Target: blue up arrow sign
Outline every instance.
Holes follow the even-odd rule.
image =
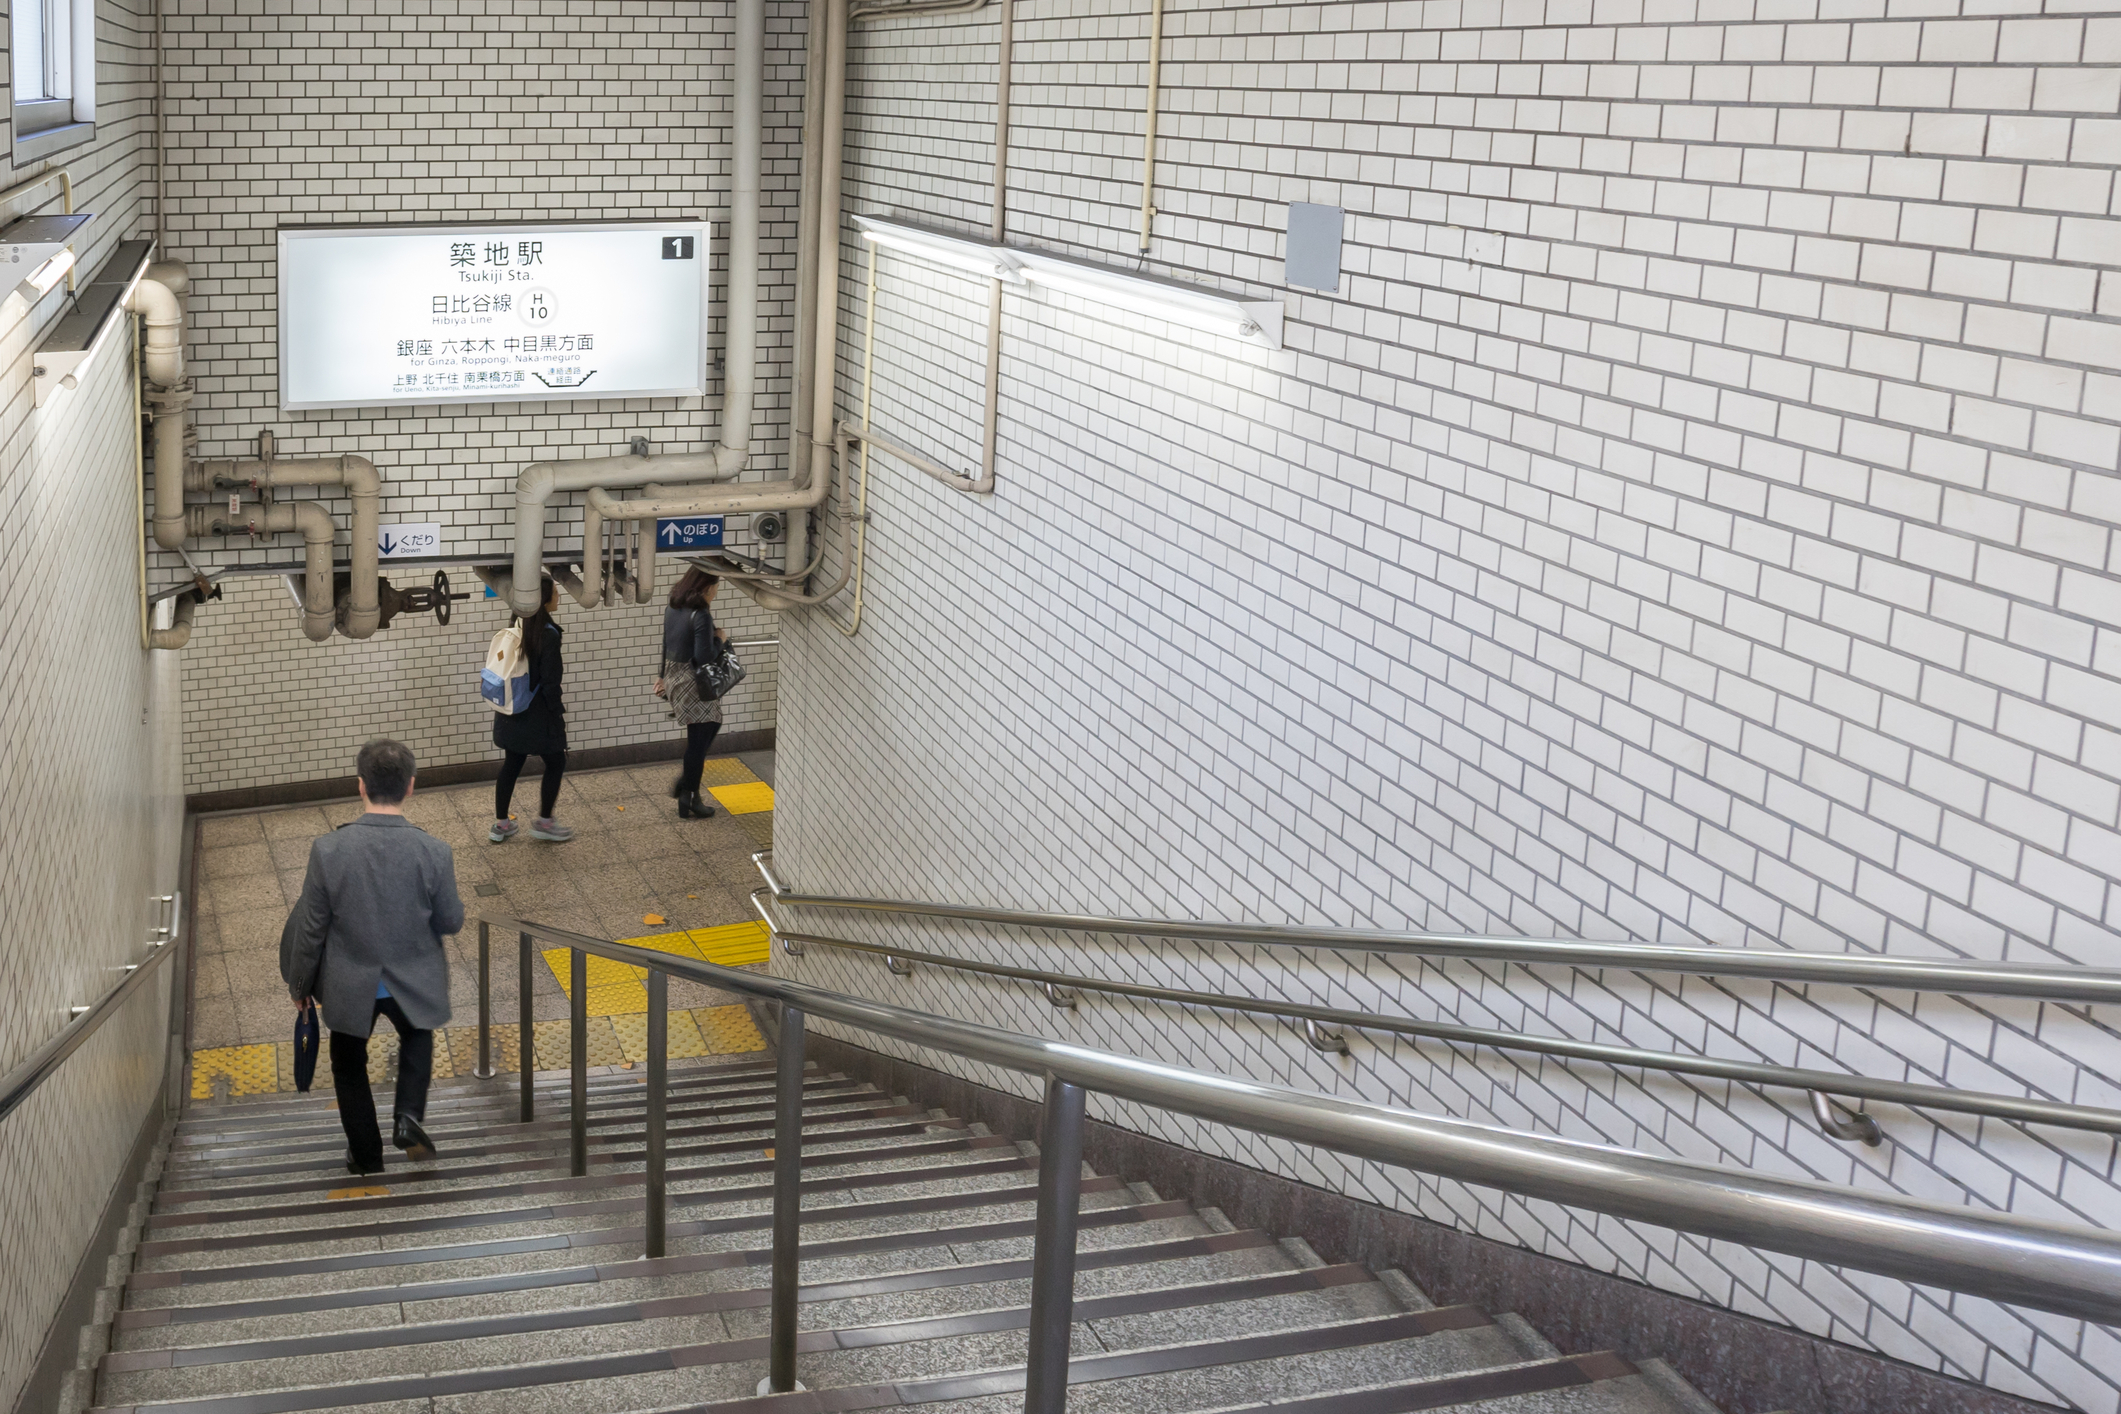
[[[665,550],[717,548],[723,545],[724,520],[721,516],[658,519],[656,525],[656,537],[658,549]]]

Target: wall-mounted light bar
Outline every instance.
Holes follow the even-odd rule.
[[[34,405],[41,407],[62,388],[74,389],[98,352],[120,324],[133,289],[149,263],[154,245],[150,240],[122,241],[93,279],[77,291],[72,310],[61,318],[40,346],[33,358]]]
[[[1005,245],[907,222],[871,216],[853,218],[864,239],[959,271],[1078,296],[1132,315],[1146,314],[1207,332],[1245,339],[1278,350],[1281,346],[1284,312],[1279,300],[1244,300],[1187,282],[1121,270],[1090,261],[1026,247]]]
[[[11,280],[15,282],[0,306],[9,317],[21,317],[74,268],[75,258],[71,245],[81,227],[93,219],[93,213],[76,213],[57,216],[33,216],[15,220],[0,230],[0,288]]]

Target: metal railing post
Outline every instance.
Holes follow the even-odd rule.
[[[784,1393],[797,1389],[796,1362],[798,1324],[801,1152],[805,1018],[801,1010],[783,1003],[780,1008],[777,1065],[771,1308],[768,1393]]]
[[[534,1078],[535,1068],[533,1014],[533,941],[530,933],[522,932],[519,936],[519,1028],[520,1120],[528,1124],[534,1117]]]
[[[667,1018],[667,976],[659,970],[650,970],[647,979],[648,1010],[645,1201],[644,1256],[655,1259],[666,1255],[666,1202]]]
[[[1024,1411],[1028,1414],[1064,1414],[1068,1384],[1078,1212],[1081,1177],[1085,1091],[1079,1086],[1048,1075],[1040,1141],[1040,1167],[1036,1216]]]
[[[491,977],[490,924],[482,919],[479,925],[478,1050],[478,1057],[474,1075],[480,1079],[492,1078],[495,1073],[492,1057],[491,1032]]]
[[[587,953],[570,948],[571,1003],[570,1008],[570,1134],[571,1172],[576,1177],[587,1173],[587,1072],[586,1055],[587,1033]]]

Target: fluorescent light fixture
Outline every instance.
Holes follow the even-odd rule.
[[[934,228],[857,214],[852,220],[864,239],[875,245],[905,253],[943,266],[977,276],[1015,282],[1022,281],[1016,252],[988,240],[965,237]]]
[[[965,273],[1030,285],[1087,299],[1133,316],[1144,314],[1207,332],[1246,339],[1279,350],[1285,313],[1279,300],[1241,300],[1203,285],[1123,270],[1043,250],[1003,244],[888,218],[856,215],[853,221],[865,240]]]
[[[18,318],[32,308],[74,268],[75,258],[69,243],[86,223],[93,219],[92,212],[58,216],[36,216],[17,219],[0,229],[0,281],[16,280],[0,303],[9,318]]]
[[[152,254],[153,242],[145,240],[121,242],[93,279],[76,292],[73,309],[57,321],[33,357],[34,406],[42,407],[61,388],[73,389],[111,333],[124,322],[123,311]]]
[[[1147,314],[1208,332],[1248,339],[1274,349],[1280,349],[1284,314],[1281,302],[1241,300],[1189,282],[1118,270],[1050,252],[1020,250],[1025,280],[1038,287],[1073,295],[1133,314]]]
[[[72,249],[63,247],[28,274],[16,288],[15,292],[23,297],[27,304],[33,305],[54,287],[76,265],[76,257]]]

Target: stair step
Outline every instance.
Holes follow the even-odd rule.
[[[359,1333],[339,1349],[396,1343],[398,1331],[423,1322],[455,1322],[476,1316],[505,1320],[521,1314],[672,1297],[712,1299],[711,1310],[762,1313],[768,1304],[770,1247],[717,1253],[712,1265],[698,1257],[667,1258],[490,1278],[374,1288],[299,1299],[119,1312],[113,1334],[119,1352],[207,1347],[270,1339],[291,1334]],[[900,1295],[963,1288],[1013,1289],[1029,1279],[1029,1257],[924,1267],[879,1258],[950,1258],[949,1243],[1007,1228],[1029,1237],[1029,1224],[992,1224],[819,1245],[805,1254],[799,1300],[824,1312],[818,1324],[867,1324],[854,1312],[880,1310],[876,1303]],[[1289,1263],[1265,1232],[1208,1233],[1144,1242],[1124,1216],[1168,1208],[1167,1217],[1186,1216],[1183,1203],[1106,1211],[1123,1245],[1085,1247],[1078,1257],[1078,1291],[1097,1295],[1154,1272],[1177,1273],[1170,1280],[1205,1280],[1287,1268]],[[206,1363],[195,1355],[175,1363]],[[757,1333],[732,1325],[733,1334]]]
[[[754,1337],[687,1346],[270,1390],[167,1400],[136,1399],[127,1407],[149,1414],[292,1414],[296,1411],[366,1407],[410,1400],[451,1398],[451,1410],[506,1409],[507,1399],[467,1400],[470,1395],[504,1396],[534,1386],[546,1390],[549,1407],[625,1408],[666,1388],[671,1396],[754,1403],[741,1394],[756,1382],[767,1342]],[[1228,1370],[1294,1355],[1318,1356],[1389,1343],[1402,1344],[1491,1326],[1475,1308],[1455,1307],[1366,1318],[1114,1353],[1086,1350],[1071,1364],[1071,1384],[1146,1377],[1216,1367]],[[1022,1366],[900,1377],[887,1382],[830,1388],[830,1402],[778,1403],[773,1408],[867,1409],[1007,1393],[1022,1388]],[[1020,1309],[981,1320],[961,1317],[843,1331],[805,1332],[798,1348],[811,1355],[864,1349],[907,1351],[908,1341],[945,1342],[934,1351],[947,1357],[972,1345],[971,1331],[1010,1320],[1011,1341],[1029,1313]],[[1093,1320],[1099,1312],[1146,1311],[1162,1300],[1175,1310],[1209,1295],[1206,1288],[1181,1288],[1086,1301],[1078,1312]],[[1323,1284],[1343,1281],[1344,1268],[1326,1268],[1282,1275]]]
[[[193,1102],[174,1126],[173,1139],[218,1131],[243,1132],[291,1129],[328,1122],[337,1106],[326,1076],[323,1087],[310,1092],[245,1097],[217,1106]],[[433,1081],[429,1095],[430,1111],[444,1111],[462,1107],[514,1106],[520,1102],[520,1076],[513,1072],[487,1079],[460,1078]],[[739,1086],[772,1088],[775,1067],[771,1061],[720,1065],[686,1065],[673,1061],[668,1069],[671,1091],[714,1086]],[[587,1080],[592,1097],[629,1091],[645,1093],[646,1067],[629,1070],[612,1068],[592,1069]],[[566,1097],[572,1080],[567,1070],[534,1072],[533,1091],[541,1108],[554,1096]],[[389,1086],[371,1086],[374,1096],[386,1106],[394,1094]],[[813,1061],[805,1066],[806,1078],[824,1074]]]
[[[515,1367],[565,1348],[575,1358],[685,1351],[675,1357],[693,1365],[742,1363],[764,1358],[766,1330],[734,1334],[720,1317],[751,1293],[708,1293],[599,1307],[401,1327],[393,1331],[296,1336],[244,1345],[112,1355],[104,1361],[106,1398],[116,1401],[184,1398],[234,1387],[249,1392],[298,1387],[321,1367],[345,1369],[338,1356],[357,1350],[363,1372],[398,1375]],[[1077,1304],[1081,1320],[1148,1320],[1182,1311],[1199,1330],[1227,1334],[1277,1321],[1346,1318],[1393,1309],[1381,1287],[1358,1267],[1261,1272],[1213,1282],[1157,1286],[1087,1297]],[[872,1379],[896,1369],[923,1375],[941,1363],[958,1366],[983,1342],[1020,1357],[1029,1308],[1021,1304],[930,1313],[840,1329],[806,1320],[798,1349],[814,1354],[812,1375],[830,1385]],[[1370,1300],[1349,1300],[1357,1283]]]
[[[1373,1386],[1221,1408],[1213,1414],[1413,1414],[1417,1412],[1479,1403],[1483,1414],[1615,1414],[1667,1414],[1668,1405],[1661,1403],[1629,1362],[1609,1352],[1554,1358]],[[1088,1411],[1105,1407],[1100,1401],[1070,1399],[1070,1409]],[[783,1414],[796,1414],[801,1406],[783,1406]],[[1592,1394],[1592,1400],[1576,1399],[1581,1394]]]
[[[255,1282],[277,1278],[314,1278],[388,1268],[486,1261],[514,1262],[528,1254],[578,1251],[603,1246],[637,1246],[643,1240],[640,1226],[529,1234],[510,1239],[308,1256],[265,1262],[135,1272],[127,1282],[127,1305],[178,1304],[156,1296],[172,1288]],[[890,1224],[958,1211],[1016,1207],[1028,1210],[1036,1203],[1037,1185],[1018,1182],[1005,1187],[945,1192],[805,1209],[805,1250],[835,1235],[821,1230],[867,1227],[876,1232],[892,1231]],[[769,1230],[771,1210],[763,1205],[755,1212],[668,1223],[670,1240]],[[1117,1178],[1084,1179],[1081,1189],[1087,1207],[1098,1207],[1131,1201]],[[1021,1160],[994,1165],[996,1173],[1020,1177],[1035,1164]],[[755,1190],[755,1197],[770,1197],[770,1185]],[[871,1235],[844,1230],[837,1237]]]
[[[342,1211],[346,1220],[322,1226],[309,1222],[309,1205],[287,1224],[260,1222],[254,1231],[151,1239],[140,1242],[136,1257],[143,1270],[161,1270],[180,1258],[204,1254],[235,1256],[247,1249],[346,1243],[453,1229],[502,1228],[639,1208],[639,1197],[618,1196],[508,1208],[486,1208],[398,1218],[368,1217],[385,1212],[390,1195],[316,1207]],[[1031,1166],[1007,1140],[981,1136],[920,1137],[892,1147],[881,1146],[804,1156],[804,1169],[830,1170],[860,1164],[868,1167],[856,1174],[828,1174],[803,1180],[805,1193],[855,1185],[872,1187],[914,1181],[927,1169],[910,1171],[903,1166],[921,1158],[1006,1151],[1010,1158],[989,1160],[986,1170],[1012,1171]],[[771,1183],[736,1186],[735,1179],[772,1172],[773,1159],[759,1158],[673,1170],[669,1175],[671,1208],[678,1209],[772,1193]],[[594,1175],[513,1186],[527,1198],[545,1190],[558,1195],[639,1190],[643,1181],[638,1173]],[[680,1190],[685,1183],[710,1186]]]
[[[298,1211],[341,1211],[345,1202],[325,1196],[354,1182],[341,1168],[340,1172],[264,1184],[224,1191],[178,1190],[168,1194],[149,1220],[148,1231],[176,1233],[184,1229],[286,1216]],[[390,1188],[393,1206],[456,1201],[523,1191],[526,1185],[556,1171],[565,1182],[570,1161],[563,1136],[554,1159],[526,1159],[484,1164],[453,1164],[451,1151],[417,1167],[393,1167],[368,1181]],[[818,1117],[803,1128],[804,1155],[835,1153],[834,1146],[873,1139],[966,1129],[963,1120],[932,1118],[912,1104],[853,1109]],[[672,1126],[666,1139],[666,1161],[722,1154],[757,1154],[772,1138],[770,1123],[763,1127],[747,1125],[738,1134],[722,1138],[732,1126]],[[645,1164],[646,1148],[600,1148],[592,1144],[587,1155],[592,1168],[620,1169]],[[503,1175],[518,1175],[518,1182],[498,1185],[473,1182]]]
[[[344,1132],[334,1112],[327,1123],[297,1132],[279,1131],[237,1138],[224,1136],[171,1154],[171,1169],[176,1176],[279,1172],[310,1154],[333,1156],[344,1152]],[[438,1141],[470,1141],[481,1135],[566,1135],[570,1128],[569,1102],[564,1096],[527,1124],[518,1118],[519,1110],[501,1105],[490,1111],[437,1117],[425,1126]],[[770,1092],[763,1096],[749,1092],[674,1095],[665,1113],[670,1120],[772,1115],[775,1106]],[[590,1101],[586,1127],[592,1132],[637,1127],[645,1121],[644,1095],[603,1102]],[[805,1085],[806,1109],[813,1100],[849,1103],[881,1095],[873,1086],[836,1078],[822,1078]],[[387,1097],[378,1107],[378,1115],[390,1113]]]

